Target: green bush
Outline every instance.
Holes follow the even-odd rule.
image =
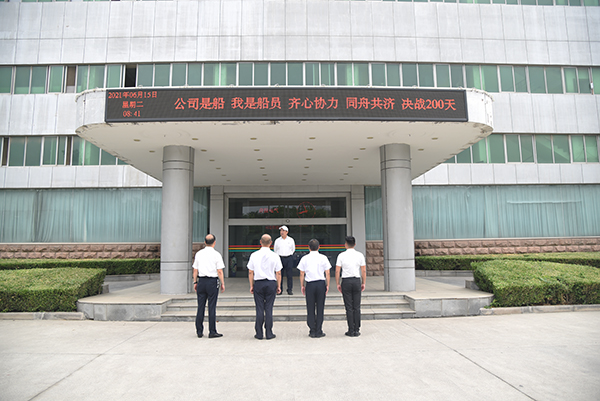
[[[482,290],[494,294],[494,300],[491,306],[505,307],[538,305],[600,304],[600,270],[594,267],[538,261],[512,260],[498,260],[473,263],[475,281]]]
[[[62,267],[77,268],[100,269],[105,269],[107,275],[141,274],[160,273],[160,259],[72,259],[68,260],[62,259],[6,259],[0,261],[0,270],[40,269],[58,268]]]
[[[99,294],[102,290],[102,286],[106,273],[104,269],[93,269],[83,268],[79,269],[67,268],[36,269],[12,270],[0,271],[0,312],[26,312],[49,311],[76,311],[77,307],[76,303],[78,299],[89,296]]]
[[[558,263],[592,266],[600,269],[600,253],[594,252],[580,252],[578,253],[550,253],[528,254],[499,254],[477,255],[460,255],[438,256],[419,256],[415,257],[415,268],[418,270],[472,270],[471,263],[481,262],[491,260],[503,259],[535,261],[546,261]]]

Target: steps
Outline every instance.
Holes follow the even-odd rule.
[[[361,302],[361,316],[363,320],[401,319],[414,317],[415,313],[409,306],[409,302],[401,295],[363,295]],[[255,318],[255,307],[253,298],[249,296],[219,296],[217,304],[217,321],[253,322]],[[276,298],[273,313],[274,321],[306,321],[306,305],[304,296],[298,295],[281,295]],[[175,299],[167,305],[166,311],[161,315],[161,321],[195,321],[197,306],[196,297],[192,295],[188,297]],[[346,316],[342,296],[338,294],[327,296],[325,304],[325,320],[345,320]]]

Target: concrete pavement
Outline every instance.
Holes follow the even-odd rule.
[[[225,336],[217,339],[197,338],[191,322],[26,321],[0,320],[0,400],[324,400],[599,400],[600,393],[600,311],[530,314],[424,319],[364,321],[361,336],[355,339],[344,336],[345,321],[325,321],[326,338],[310,339],[304,322],[276,322],[274,328],[277,338],[270,341],[253,339],[253,322],[219,322],[217,328]]]

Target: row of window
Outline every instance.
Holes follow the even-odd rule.
[[[93,144],[77,136],[36,136],[16,137],[0,137],[1,166],[49,166],[60,165],[87,166],[127,164]]]
[[[372,1],[386,1],[409,2],[435,2],[456,3],[481,4],[489,4],[530,5],[550,6],[554,5],[559,6],[600,6],[599,0],[369,0]],[[54,1],[59,2],[73,1],[71,0],[20,0],[23,2],[52,2]],[[85,1],[122,1],[120,0],[82,0]],[[366,1],[364,0],[349,0],[352,1]],[[1,0],[5,2],[9,0]]]
[[[599,163],[599,136],[595,135],[536,135],[514,134],[492,134],[446,161],[446,163],[536,163]]]
[[[32,66],[0,66],[0,93],[27,94],[56,93],[79,93],[87,89],[128,87],[239,86],[355,86],[400,87],[474,88],[493,93],[502,92],[543,93],[556,94],[569,93],[600,94],[600,67],[580,67],[447,64],[415,63],[337,63],[315,62],[240,62],[236,63],[169,63],[126,65]],[[594,82],[599,85],[594,92]]]

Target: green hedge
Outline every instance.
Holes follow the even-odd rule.
[[[0,270],[40,269],[59,268],[65,267],[74,268],[105,269],[107,275],[141,274],[160,273],[160,259],[72,259],[68,260],[62,259],[6,259],[0,261]]]
[[[473,263],[475,281],[482,290],[494,294],[494,300],[491,306],[506,307],[537,305],[600,304],[600,270],[594,267],[538,261],[510,260],[505,259]]]
[[[36,268],[32,269],[0,271],[0,312],[77,311],[77,299],[98,294],[102,291],[102,286],[106,273],[104,269],[93,269],[83,268],[79,269],[67,268],[61,268],[43,269]]]
[[[419,256],[415,257],[415,268],[418,270],[472,270],[471,263],[502,259],[536,261],[546,261],[567,264],[585,265],[600,268],[600,253],[592,252],[581,252],[579,253],[550,253],[528,254],[503,254],[481,255],[462,255],[440,256]]]

